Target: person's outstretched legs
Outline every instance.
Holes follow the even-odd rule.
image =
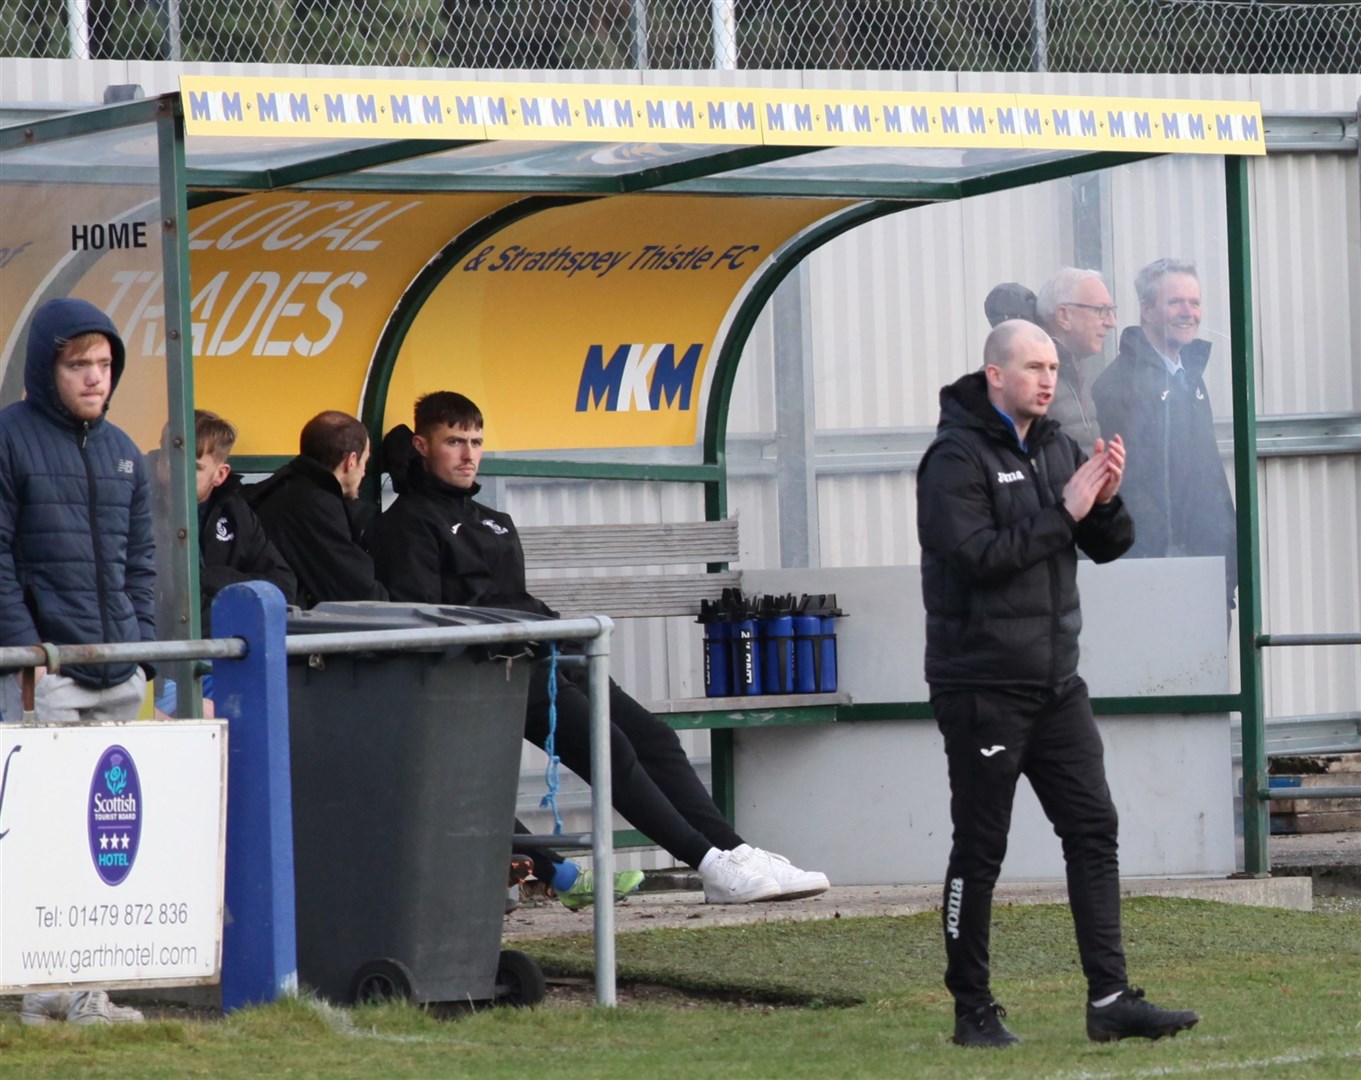
[[[757,871],[745,857],[713,845],[703,834],[688,823],[643,768],[629,740],[616,724],[610,724],[612,805],[633,825],[681,861],[699,871],[708,903],[743,903],[775,898],[782,890],[774,879]],[[560,761],[590,784],[589,697],[572,682],[557,676],[555,749]],[[542,749],[547,743],[549,718],[547,670],[536,672],[531,680],[524,737]]]

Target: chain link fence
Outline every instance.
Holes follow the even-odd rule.
[[[1361,2],[1260,3],[1249,0],[667,0],[0,0],[0,56],[51,57],[505,69],[763,69],[1212,73],[1361,73]]]

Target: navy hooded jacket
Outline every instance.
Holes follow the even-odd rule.
[[[116,389],[125,365],[124,344],[109,317],[86,301],[67,298],[50,301],[35,311],[30,329],[24,375],[26,398],[0,411],[0,645],[120,643],[155,639],[155,562],[149,487],[142,454],[131,438],[103,417],[89,422],[80,421],[60,403],[54,371],[59,343],[93,331],[109,339],[112,352],[112,387]],[[64,666],[62,673],[92,687],[120,684],[132,675],[135,664]]]

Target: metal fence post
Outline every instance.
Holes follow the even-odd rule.
[[[232,585],[218,593],[212,608],[212,628],[217,637],[241,637],[249,645],[244,659],[215,661],[213,675],[213,699],[217,716],[228,720],[228,788],[222,990],[224,1012],[272,1000],[297,991],[296,929],[286,662],[286,606],[280,590],[264,581]]]
[[[592,779],[592,824],[595,900],[594,909],[596,1004],[603,1007],[614,1007],[617,1003],[613,899],[614,871],[610,702],[609,655],[613,622],[606,616],[593,616],[600,628],[600,634],[586,642],[590,707],[590,748]]]

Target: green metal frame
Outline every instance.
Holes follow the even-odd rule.
[[[1261,627],[1260,558],[1253,320],[1251,306],[1250,192],[1248,160],[1240,157],[1226,157],[1225,168],[1231,344],[1232,391],[1238,570],[1239,640],[1243,786],[1244,868],[1247,875],[1265,876],[1270,872],[1268,787],[1265,742],[1265,718],[1262,658],[1257,642]]]
[[[322,184],[328,179],[391,163],[429,155],[470,145],[467,140],[393,140],[318,156],[285,166],[252,170],[203,167],[190,169],[186,180],[193,187],[242,191],[266,191],[278,188]]]
[[[630,172],[593,176],[523,176],[480,173],[469,175],[431,173],[406,175],[400,177],[360,173],[350,176],[341,183],[307,180],[296,185],[303,189],[320,188],[327,190],[366,191],[390,191],[396,188],[409,193],[477,192],[482,193],[510,192],[544,195],[602,196],[643,192],[667,185],[679,184],[720,171],[736,170],[813,152],[818,148],[745,146],[724,149],[681,161],[644,167]],[[444,150],[468,144],[446,144]]]
[[[163,297],[166,338],[166,367],[168,406],[168,439],[170,458],[170,513],[180,526],[176,531],[175,577],[184,583],[179,619],[186,632],[174,636],[195,639],[201,637],[196,461],[190,300],[191,296],[187,190],[185,182],[185,141],[183,108],[179,98],[158,99],[157,129],[162,223]],[[192,674],[192,662],[166,666],[179,690],[176,712],[181,718],[203,715],[201,684]],[[167,628],[157,631],[164,637]]]

